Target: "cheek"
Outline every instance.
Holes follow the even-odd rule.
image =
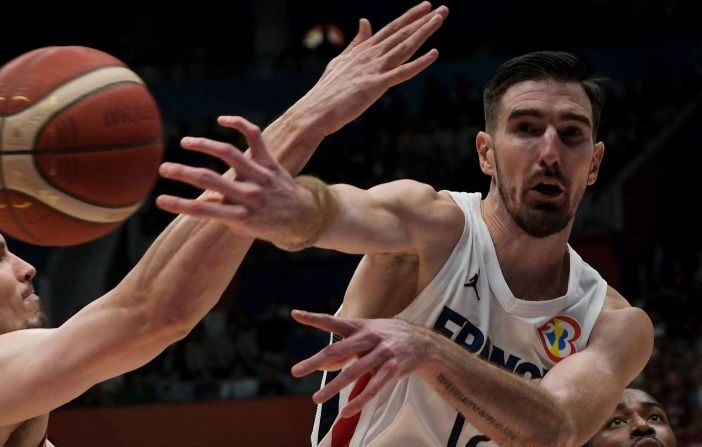
[[[501,157],[497,162],[496,167],[497,165],[496,172],[497,180],[502,187],[506,190],[512,190],[521,188],[521,184],[524,177],[522,173],[518,171],[517,167],[510,163],[503,164]]]
[[[676,444],[674,443],[675,437],[670,428],[666,426],[667,427],[659,428],[657,430],[659,434],[658,437],[668,446],[672,446]]]
[[[626,430],[617,430],[613,431],[607,431],[603,432],[596,438],[596,442],[593,443],[593,446],[598,447],[618,447],[623,446],[628,444],[627,441],[628,439]]]

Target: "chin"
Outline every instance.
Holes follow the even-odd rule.
[[[27,321],[25,329],[46,328],[48,327],[48,319],[46,315],[43,311],[39,311],[36,315]]]
[[[513,214],[513,218],[516,224],[526,233],[531,237],[540,238],[545,238],[561,232],[565,229],[572,218],[568,213],[555,209],[552,208],[548,209],[532,209]]]

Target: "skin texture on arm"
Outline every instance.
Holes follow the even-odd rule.
[[[437,251],[436,245],[453,246],[460,235],[464,220],[463,214],[448,195],[439,193],[430,186],[409,180],[400,180],[373,187],[366,191],[349,185],[332,185],[330,189],[336,204],[336,215],[315,245],[322,248],[328,248],[344,252],[357,254],[398,253],[416,255]]]
[[[160,197],[158,203],[163,209],[187,215],[217,220],[230,227],[234,233],[247,237],[254,237],[270,241],[282,248],[293,247],[297,249],[310,245],[351,253],[411,253],[444,260],[463,230],[464,216],[453,200],[446,194],[439,193],[429,186],[407,179],[384,184],[365,190],[348,185],[327,186],[321,181],[297,182],[269,153],[263,140],[246,133],[252,150],[250,159],[236,150],[224,147],[193,146],[193,148],[217,157],[232,167],[238,174],[236,179],[226,180],[210,170],[192,168],[171,163],[164,164],[161,171],[163,175],[218,195],[219,199],[211,201],[187,200],[169,196]],[[422,264],[434,265],[430,260]],[[241,122],[252,125],[240,117]]]
[[[0,427],[16,423],[47,412],[75,398],[95,383],[139,367],[186,334],[216,303],[252,242],[251,238],[234,234],[229,227],[219,221],[182,215],[177,217],[155,241],[142,259],[117,287],[83,309],[59,328],[20,330],[0,335],[0,376],[13,378],[12,385],[0,387]],[[299,101],[261,134],[258,128],[238,118],[222,117],[218,123],[242,131],[250,142],[269,142],[282,169],[297,173],[310,157],[322,138],[358,116],[390,87],[415,75],[435,60],[438,52],[432,51],[412,61],[407,62],[417,49],[440,25],[447,12],[444,7],[431,12],[431,5],[425,2],[415,7],[373,35],[366,19],[360,22],[358,35],[345,51],[330,63],[319,82]],[[183,139],[184,148],[205,148],[211,151],[239,151],[231,145],[205,139]],[[223,201],[222,196],[215,192],[209,192],[189,203],[196,208]],[[158,204],[166,209],[180,198],[160,198]],[[222,182],[232,180],[232,171],[221,177],[216,173]],[[239,172],[236,178],[246,177],[246,173]]]
[[[409,305],[419,292],[418,285],[419,259],[418,255],[384,253],[364,256],[357,267],[346,291],[344,297],[341,317],[368,318],[390,318],[398,314]]]
[[[587,348],[562,360],[537,384],[501,369],[466,351],[450,340],[432,331],[395,319],[341,319],[326,315],[295,311],[292,316],[301,323],[341,335],[343,339],[292,367],[293,375],[299,377],[321,369],[336,369],[341,365],[348,365],[339,375],[313,396],[316,403],[324,402],[368,371],[375,373],[364,390],[344,407],[341,416],[348,417],[359,411],[388,382],[414,374],[419,375],[469,420],[471,424],[502,446],[552,446],[566,447],[582,445],[597,431],[627,384],[643,369],[652,349],[652,326],[646,314],[639,309],[628,307],[603,311],[594,329]]]

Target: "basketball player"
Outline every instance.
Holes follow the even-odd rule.
[[[0,235],[0,398],[0,446],[36,447],[52,444],[46,440],[48,412],[73,399],[98,382],[137,368],[152,359],[170,344],[184,337],[213,306],[221,295],[252,242],[250,238],[238,236],[220,221],[180,215],[176,218],[155,241],[141,260],[117,287],[84,308],[57,329],[43,329],[46,321],[32,283],[36,270],[10,251]],[[432,11],[429,2],[422,2],[373,35],[368,20],[360,21],[358,34],[343,53],[330,62],[318,83],[300,100],[262,134],[258,129],[236,118],[222,117],[219,125],[238,129],[254,142],[267,141],[278,149],[275,154],[281,165],[292,172],[298,172],[323,138],[358,116],[389,88],[416,75],[436,59],[438,53],[433,50],[413,60],[407,61],[425,40],[439,28],[448,11],[444,6]],[[222,197],[216,192],[202,195],[198,203],[216,203]],[[239,178],[253,178],[255,173],[238,171]],[[250,155],[258,160],[262,154],[254,148]],[[234,177],[231,171],[225,177]]]
[[[642,390],[627,388],[622,394],[616,408],[599,432],[583,447],[677,447],[677,439],[669,423],[667,415],[660,403],[650,395]]]
[[[334,446],[580,446],[592,437],[616,405],[623,389],[643,368],[653,348],[652,323],[643,311],[632,307],[567,245],[575,214],[587,186],[595,183],[605,147],[596,139],[604,91],[579,58],[564,52],[535,52],[515,58],[501,66],[484,91],[486,129],[475,137],[481,170],[492,179],[488,196],[442,191],[405,179],[362,190],[349,185],[328,185],[309,177],[293,178],[267,154],[264,141],[249,141],[261,157],[253,161],[210,140],[195,140],[188,147],[220,157],[247,178],[223,182],[218,175],[171,164],[163,166],[162,175],[202,188],[218,191],[225,200],[206,204],[174,197],[159,197],[158,204],[168,211],[222,220],[239,234],[266,239],[287,250],[315,246],[366,255],[353,278],[340,317],[294,312],[297,321],[335,334],[342,339],[292,368],[296,377],[320,370],[344,369],[312,397],[320,404],[340,393],[332,427],[325,426],[327,408],[319,410],[312,437],[313,445]]]

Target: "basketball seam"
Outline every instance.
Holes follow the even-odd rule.
[[[61,108],[56,110],[50,115],[48,115],[43,125],[38,128],[31,146],[35,147],[37,139],[42,135],[43,131],[57,115],[69,109],[79,102],[84,98],[88,97],[97,93],[106,91],[117,86],[124,85],[145,85],[141,83],[132,81],[118,81],[87,92],[83,95],[77,97],[71,102],[66,104]],[[92,205],[105,206],[101,203],[92,201],[76,193],[58,185],[44,175],[42,170],[38,167],[38,161],[35,157],[33,161],[37,172],[47,183],[62,193],[72,196]],[[123,205],[118,207],[119,208],[130,205]],[[86,72],[86,74],[91,72]]]
[[[0,157],[4,156],[19,155],[29,155],[40,156],[45,155],[68,154],[98,152],[104,152],[122,149],[129,149],[144,146],[154,145],[163,143],[163,138],[157,138],[129,143],[110,145],[83,146],[83,147],[50,148],[38,150],[36,149],[19,149],[8,151],[4,151],[0,152]]]
[[[75,98],[75,100],[67,104],[62,108],[56,111],[61,111],[85,97],[95,93],[112,87],[113,86],[124,84],[130,84],[143,86],[148,93],[148,90],[143,82],[127,80],[122,80],[111,83],[90,91],[81,96]],[[125,68],[115,65],[98,67],[97,69],[84,72],[79,76],[70,79],[63,83],[60,87],[76,80],[85,75],[107,68],[115,67],[116,68]],[[27,110],[32,107],[30,106],[17,112],[9,113],[0,113],[0,117],[10,117]],[[36,98],[32,106],[45,98],[56,89],[52,89],[44,95]],[[51,117],[56,116],[53,113]]]
[[[12,97],[13,90],[17,83],[29,69],[38,63],[39,56],[47,56],[51,54],[51,50],[58,48],[63,48],[60,46],[52,46],[45,49],[46,50],[37,54],[32,60],[28,62],[24,68],[12,81],[17,81],[15,82],[7,82],[10,86],[8,91],[12,94],[8,95]],[[99,70],[111,67],[126,68],[126,66],[113,63],[97,66],[89,70],[81,72],[72,77],[65,79],[61,85],[64,85],[81,77]],[[37,103],[52,93],[55,88],[47,91],[41,96],[37,97],[34,103]],[[10,116],[19,112],[15,112],[13,113],[0,113],[0,116]],[[144,85],[143,82],[139,82],[129,81],[129,83],[134,83]]]
[[[8,196],[5,183],[4,166],[0,163],[0,185],[3,191],[3,199],[10,218],[15,223],[35,242],[39,242],[39,239],[24,224],[15,211]],[[26,72],[32,67],[55,46],[45,48],[45,50],[37,53],[19,72],[15,77],[8,82],[8,87],[9,97],[13,96],[14,90]],[[0,113],[0,153],[2,150],[2,145],[4,134],[5,121],[4,116],[10,116],[10,114]]]
[[[45,203],[40,201],[44,205],[53,212],[59,214],[68,220],[71,220],[77,223],[91,225],[98,227],[107,229],[108,226],[115,225],[107,231],[103,233],[103,236],[112,231],[119,226],[125,223],[126,220],[122,220],[113,222],[95,222],[81,219],[66,213],[56,208],[54,208]],[[16,224],[32,239],[35,244],[42,245],[47,245],[47,242],[36,236],[35,233],[30,230],[22,219],[14,218],[13,221]],[[5,191],[20,192],[21,194],[26,195],[20,191],[10,190],[6,190],[2,193],[6,196],[7,194]],[[15,216],[14,207],[10,207],[12,214]]]
[[[24,233],[24,237],[38,244],[45,244],[42,238],[38,237],[18,215],[8,194],[18,192],[23,195],[27,193],[6,188],[5,179],[4,165],[0,162],[0,187],[2,187],[2,196],[1,201],[5,203],[9,219]],[[50,115],[43,126],[36,131],[32,144],[33,148],[36,144],[37,138],[56,115],[71,107],[89,95],[120,85],[130,84],[141,85],[149,93],[144,83],[137,74],[138,81],[118,81],[93,90],[75,99]],[[46,48],[24,64],[24,65],[8,83],[8,91],[12,93],[16,90],[24,75],[29,71],[40,61],[52,54],[59,46],[52,46]],[[92,224],[102,226],[108,225],[113,229],[122,224],[124,220],[113,222],[93,222],[71,215],[40,201],[45,206],[53,212],[63,216],[67,219],[85,224]],[[63,81],[64,85],[89,74],[112,67],[119,68],[127,68],[122,61],[118,61],[97,66],[67,78]],[[2,152],[7,117],[11,117],[22,111],[11,113],[0,113],[0,152]],[[125,206],[117,206],[93,202],[80,198],[91,205],[110,209],[129,208],[143,203],[143,198],[135,203]],[[100,151],[121,149],[135,147],[137,143],[126,145],[110,147],[99,147]],[[46,182],[58,190],[72,196],[74,192],[65,191],[45,178],[37,166],[37,171]],[[55,89],[49,89],[42,95],[37,97],[35,103],[40,102],[49,96]],[[156,144],[162,144],[163,140],[162,136],[160,138],[143,142],[141,145]],[[42,155],[33,150],[27,152],[21,151],[13,151],[6,154],[25,154],[33,152],[37,155]],[[75,150],[69,152],[64,150],[63,153],[78,152],[85,152],[85,148],[72,148]],[[46,152],[52,153],[59,150],[55,148]]]
[[[60,209],[54,207],[37,197],[20,190],[9,188],[5,188],[4,191],[18,193],[31,198],[44,205],[48,208],[70,217],[78,221],[102,224],[112,222],[97,222],[90,220],[80,218],[66,213]],[[105,204],[97,202],[91,202],[75,195],[72,195],[73,198],[79,199],[89,205],[109,209],[118,210],[122,208],[129,208],[144,202],[144,199],[137,200],[131,203],[118,205],[112,204]],[[10,203],[10,207],[14,208]]]

